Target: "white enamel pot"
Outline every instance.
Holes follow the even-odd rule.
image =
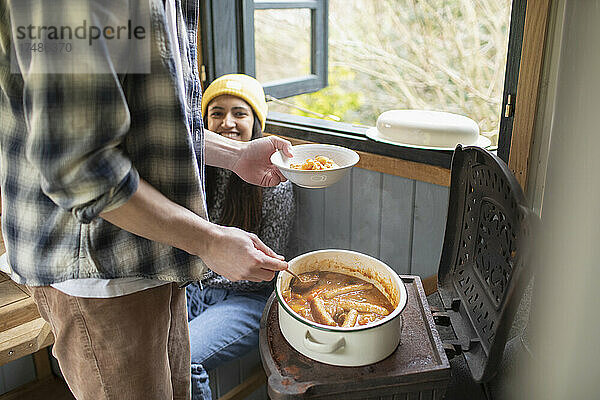
[[[393,312],[384,318],[371,324],[347,328],[326,326],[306,319],[292,310],[283,298],[282,291],[289,287],[292,276],[284,271],[279,273],[276,285],[276,293],[279,304],[278,315],[281,332],[289,344],[300,353],[310,358],[323,363],[341,366],[361,366],[377,362],[392,354],[399,344],[402,321],[401,314],[407,304],[407,291],[399,276],[386,264],[372,257],[356,252],[338,249],[333,250],[321,250],[303,254],[289,261],[289,269],[298,274],[315,270],[337,272],[358,277],[375,285],[396,306]]]

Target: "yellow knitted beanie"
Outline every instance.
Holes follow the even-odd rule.
[[[244,100],[249,104],[260,121],[262,130],[264,131],[266,118],[268,109],[263,88],[261,84],[254,78],[250,76],[242,74],[228,74],[220,77],[213,81],[202,95],[201,111],[203,116],[206,115],[208,105],[212,99],[225,94],[236,96]]]

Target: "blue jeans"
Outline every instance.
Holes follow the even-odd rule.
[[[188,312],[191,353],[191,369],[192,399],[197,400],[201,399],[208,400],[212,399],[207,370],[211,370],[228,361],[241,357],[256,347],[258,342],[260,319],[267,300],[272,291],[272,287],[256,292],[237,292],[232,290],[216,288],[206,288],[202,290],[195,286],[188,287]]]

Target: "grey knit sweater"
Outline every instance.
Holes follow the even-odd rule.
[[[263,189],[262,208],[262,219],[258,234],[259,238],[269,247],[280,255],[286,255],[290,233],[296,209],[293,190],[291,182],[287,181],[277,186]],[[202,280],[202,286],[224,288],[241,291],[253,291],[260,290],[271,284],[270,282],[230,281],[222,276],[210,271],[206,278]],[[219,221],[222,215],[225,198],[225,194],[232,171],[217,168],[216,181],[217,188],[214,195],[214,206],[208,210],[210,221]]]

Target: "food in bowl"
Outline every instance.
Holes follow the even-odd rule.
[[[283,291],[283,298],[294,312],[311,321],[324,325],[342,327],[350,327],[367,325],[384,318],[392,312],[395,307],[381,291],[372,284],[358,277],[335,272],[326,271],[324,272],[309,272],[298,275],[302,279],[306,275],[308,282],[316,273],[318,277],[314,285],[307,289],[305,285],[295,279],[291,282],[289,287]]]
[[[339,146],[323,144],[304,144],[293,146],[291,151],[294,157],[288,157],[281,151],[274,152],[271,156],[271,161],[280,171],[285,177],[298,186],[306,188],[323,188],[331,186],[343,178],[359,160],[359,156],[355,151]],[[318,170],[316,169],[306,170],[291,168],[291,164],[303,164],[306,160],[310,158],[314,159],[315,155],[323,156],[335,162],[338,167]]]
[[[290,168],[294,169],[303,170],[322,170],[334,168],[340,168],[334,161],[329,158],[324,156],[319,155],[312,158],[306,159],[303,163],[299,163],[295,164],[294,163],[290,164]]]

